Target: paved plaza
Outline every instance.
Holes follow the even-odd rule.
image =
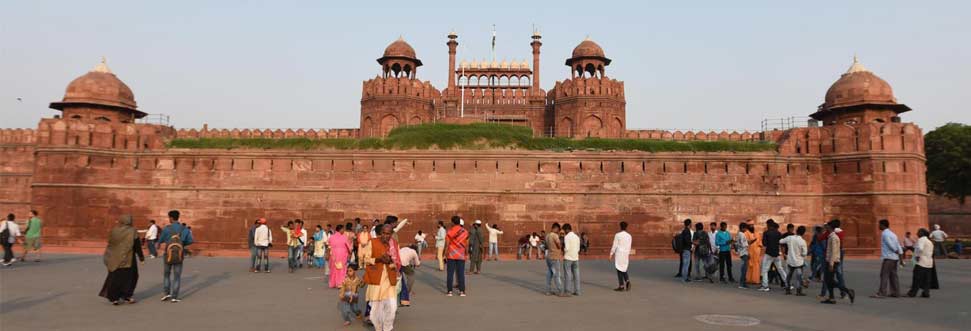
[[[814,284],[808,297],[785,296],[780,290],[767,293],[737,289],[733,286],[695,282],[686,285],[672,278],[677,260],[632,261],[631,270],[632,292],[622,293],[611,291],[617,281],[610,261],[581,261],[582,297],[561,298],[544,296],[545,264],[539,261],[486,262],[483,274],[468,276],[469,297],[445,297],[442,293],[445,274],[427,266],[419,269],[412,307],[399,307],[395,330],[739,330],[962,330],[971,322],[971,261],[940,261],[939,273],[943,290],[932,292],[932,299],[870,299],[878,282],[879,262],[874,260],[850,260],[846,268],[848,284],[859,292],[857,304],[820,305],[813,299],[819,288]],[[285,260],[274,259],[275,272],[268,274],[246,273],[248,259],[195,257],[188,259],[183,274],[182,303],[161,303],[161,260],[148,260],[140,268],[141,277],[136,294],[139,303],[114,307],[97,295],[106,274],[100,255],[58,255],[48,256],[42,263],[21,263],[0,270],[0,330],[337,330],[365,330],[359,322],[343,328],[337,310],[336,291],[326,288],[321,271],[304,269],[292,274],[286,273]],[[726,326],[707,324],[701,320],[742,324],[746,321],[732,318],[703,318],[698,315],[735,315],[758,319],[758,325]],[[911,271],[902,269],[901,286],[909,289]]]

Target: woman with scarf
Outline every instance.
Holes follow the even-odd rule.
[[[137,264],[135,258],[144,264],[144,257],[136,230],[132,225],[132,217],[128,215],[123,215],[117,224],[110,232],[107,247],[104,254],[104,262],[108,270],[108,274],[101,290],[99,296],[106,298],[115,305],[119,305],[122,300],[130,304],[137,302],[132,298],[137,284],[138,276]]]
[[[351,244],[347,236],[343,233],[344,225],[337,225],[336,230],[333,235],[328,238],[328,242],[330,247],[329,256],[329,271],[330,269],[329,284],[329,288],[336,288],[340,286],[346,276],[346,271],[349,255],[351,251]]]

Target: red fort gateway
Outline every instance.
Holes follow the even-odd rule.
[[[681,220],[742,222],[749,219],[760,226],[770,218],[784,224],[815,225],[836,217],[843,221],[846,245],[853,254],[873,255],[880,250],[876,221],[886,217],[898,231],[913,231],[928,224],[923,136],[917,125],[901,122],[900,114],[911,109],[896,100],[889,84],[856,61],[827,90],[822,104],[810,115],[815,125],[762,132],[692,132],[627,129],[624,84],[607,74],[612,60],[593,40],[583,40],[564,60],[570,74],[547,91],[539,86],[541,35],[535,34],[523,44],[532,48],[532,61],[456,61],[458,35],[450,33],[445,43],[449,56],[447,86],[441,90],[415,76],[422,64],[415,50],[402,39],[392,42],[378,60],[380,75],[362,83],[360,128],[320,130],[178,129],[165,125],[144,123],[133,93],[103,62],[68,85],[63,99],[51,104],[62,116],[41,119],[36,129],[3,129],[0,133],[0,208],[24,217],[31,208],[39,211],[46,222],[45,242],[49,245],[101,248],[107,231],[120,214],[133,214],[139,227],[153,219],[164,222],[167,210],[179,209],[192,227],[200,249],[245,249],[247,228],[255,218],[267,217],[273,226],[298,217],[310,225],[342,223],[354,218],[375,219],[391,213],[415,221],[403,234],[407,239],[418,230],[433,231],[435,222],[455,215],[501,225],[505,233],[499,246],[511,252],[519,236],[545,228],[553,222],[570,223],[590,236],[595,253],[607,250],[618,221],[628,221],[639,256],[668,254],[670,236],[681,227]],[[663,152],[480,150],[364,151],[322,150],[231,150],[167,148],[166,141],[176,138],[224,137],[307,138],[315,139],[381,137],[397,126],[434,122],[464,123],[482,121],[527,126],[538,136],[626,138],[630,139],[768,141],[778,144],[776,150],[765,152]]]

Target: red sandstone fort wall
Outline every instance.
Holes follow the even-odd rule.
[[[27,216],[31,206],[31,185],[34,168],[34,149],[36,141],[36,131],[31,129],[0,129],[0,209],[3,213],[0,217],[6,217],[7,212],[17,214],[19,220]]]
[[[847,245],[856,254],[873,254],[877,248],[876,219],[889,218],[896,229],[911,231],[928,224],[922,137],[919,128],[909,123],[796,129],[773,135],[779,142],[779,152],[743,153],[542,152],[534,151],[331,151],[178,150],[165,148],[164,140],[171,137],[246,136],[246,130],[175,131],[161,126],[85,122],[59,119],[44,119],[37,130],[4,130],[0,136],[4,156],[0,178],[16,177],[20,185],[0,192],[0,201],[25,212],[29,206],[41,211],[49,227],[44,240],[54,245],[75,245],[86,240],[97,246],[119,214],[132,213],[141,227],[150,219],[162,220],[169,209],[180,209],[200,240],[200,248],[242,248],[248,224],[258,217],[267,216],[275,227],[290,218],[303,218],[311,225],[342,222],[355,217],[369,219],[394,214],[416,221],[402,235],[408,239],[418,230],[433,231],[435,221],[456,214],[500,225],[506,233],[500,245],[509,252],[520,235],[542,229],[553,222],[568,222],[591,235],[595,251],[606,251],[618,220],[629,221],[639,254],[667,254],[669,236],[677,230],[683,217],[701,221],[725,220],[733,224],[746,219],[810,225],[840,217],[848,234]],[[321,135],[319,130],[252,131],[248,134],[275,137]]]

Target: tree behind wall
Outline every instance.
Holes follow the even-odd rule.
[[[971,194],[971,126],[957,123],[949,123],[925,134],[925,150],[927,161],[927,179],[928,187],[931,192],[953,198],[964,204],[965,198]]]

